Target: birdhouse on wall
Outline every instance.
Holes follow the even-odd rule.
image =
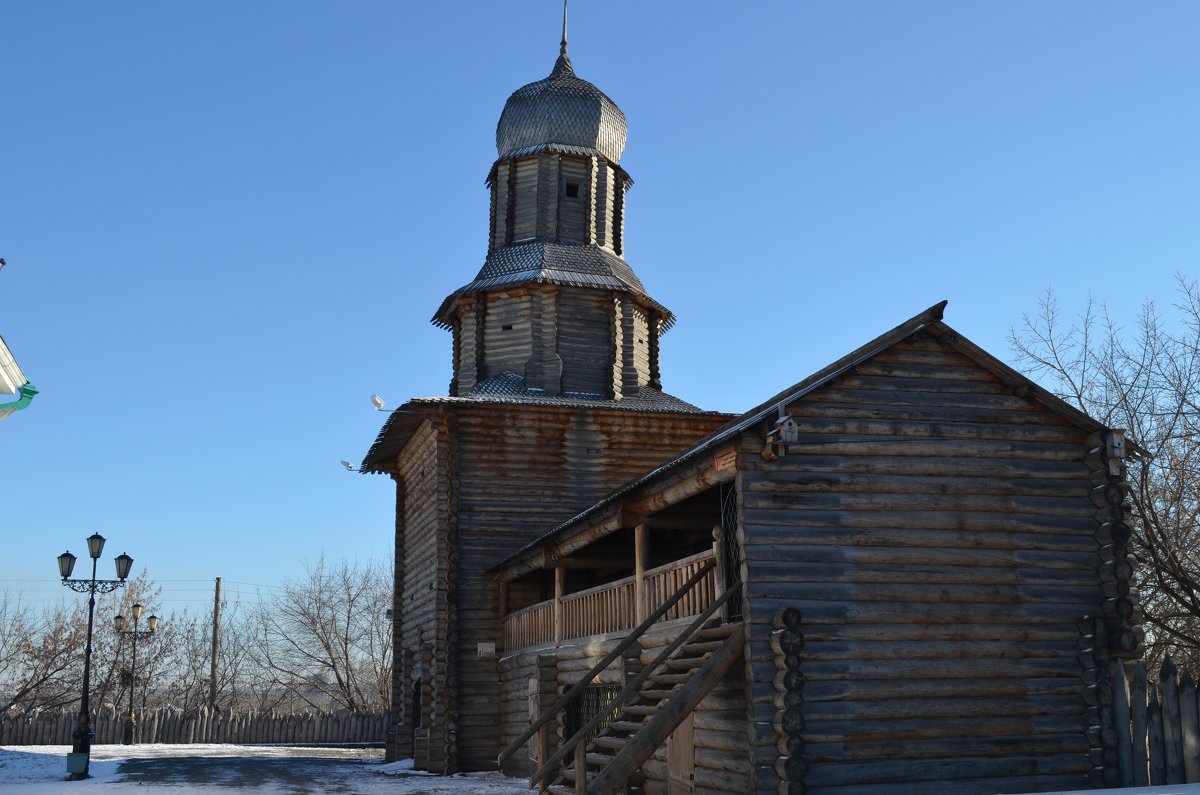
[[[795,419],[781,413],[779,420],[765,433],[765,442],[762,454],[763,458],[768,461],[773,461],[780,457],[788,455],[788,444],[796,442],[798,438],[798,426]]]
[[[798,425],[796,421],[789,416],[785,415],[779,418],[775,425],[775,437],[780,441],[786,443],[795,443],[798,439]]]

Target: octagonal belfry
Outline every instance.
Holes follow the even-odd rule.
[[[432,320],[453,332],[454,369],[451,396],[507,395],[560,396],[604,400],[675,401],[661,392],[659,338],[674,322],[671,312],[651,298],[624,257],[625,195],[633,182],[619,164],[627,136],[626,118],[616,104],[593,84],[576,76],[564,46],[549,76],[515,90],[506,103],[496,130],[498,157],[486,180],[491,193],[488,254],[475,279],[446,298]]]

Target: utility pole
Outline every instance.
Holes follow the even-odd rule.
[[[216,577],[215,584],[212,635],[209,698],[209,710],[215,710],[216,704],[218,653],[220,640],[220,625],[221,593],[222,577]]]

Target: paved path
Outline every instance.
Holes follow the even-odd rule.
[[[272,790],[303,795],[310,793],[354,793],[363,791],[365,766],[379,767],[379,759],[349,759],[335,755],[325,756],[320,755],[287,758],[187,756],[177,756],[149,759],[130,759],[122,762],[118,768],[122,784],[144,784],[201,786],[216,786],[232,789],[267,787]]]
[[[412,771],[409,764],[383,765],[383,749],[274,746],[136,746],[131,748],[104,745],[95,749],[93,760],[111,759],[117,767],[106,787],[129,787],[144,795],[171,795],[182,790],[193,793],[241,792],[245,795],[316,795],[320,793],[351,795],[520,795],[528,792],[525,780],[509,779],[495,772],[452,777],[439,777]]]

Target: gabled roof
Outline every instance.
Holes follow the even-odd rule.
[[[1090,431],[1106,431],[1107,427],[1038,385],[1027,377],[964,338],[941,320],[947,301],[941,301],[746,412],[698,442],[691,448],[626,485],[499,563],[493,570],[527,554],[562,532],[596,514],[654,480],[710,452],[767,419],[780,414],[784,406],[798,400],[915,333],[929,328],[941,339],[1010,386],[1021,388],[1026,396],[1042,403],[1072,424]]]

